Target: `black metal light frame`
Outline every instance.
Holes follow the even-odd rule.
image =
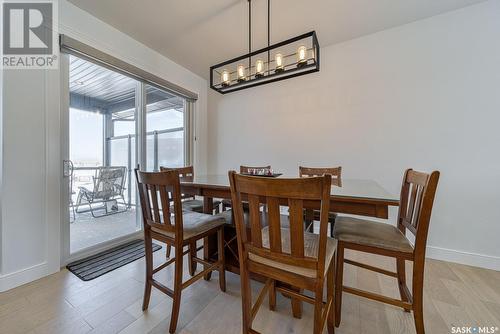
[[[218,64],[210,67],[210,87],[216,91],[223,94],[261,85],[307,74],[320,71],[320,48],[315,31],[311,31],[311,32],[289,39],[247,54]],[[221,84],[214,84],[214,71],[221,68],[226,65],[247,59],[251,59],[252,57],[293,43],[309,37],[312,38],[312,43],[314,50],[314,59],[309,59],[307,64],[301,67],[289,65],[282,72],[277,72],[271,73],[269,66],[264,77],[257,78],[253,75],[249,74],[249,79],[243,82],[235,83],[228,86],[224,86]]]
[[[268,42],[268,46],[264,48],[251,52],[251,0],[248,0],[249,6],[249,53],[215,65],[210,67],[210,87],[219,93],[224,94],[244,89],[299,76],[319,71],[320,67],[320,47],[315,30],[272,45],[270,45],[270,0],[268,0],[268,27],[267,32]],[[282,71],[272,71],[270,68],[271,61],[270,56],[271,51],[310,37],[313,51],[313,58],[306,58],[305,63],[298,67],[298,63],[294,63],[285,65]],[[214,83],[214,72],[216,72],[220,77],[221,73],[217,72],[217,69],[222,69],[224,66],[248,59],[248,75],[244,81],[232,83],[229,77],[230,84],[226,85],[219,83]],[[252,57],[263,53],[267,53],[267,70],[265,70],[263,76],[252,75]]]

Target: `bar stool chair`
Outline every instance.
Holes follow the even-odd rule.
[[[181,300],[181,291],[214,270],[219,271],[219,283],[221,291],[226,291],[224,263],[224,251],[223,246],[224,238],[223,229],[225,222],[223,218],[217,216],[182,210],[179,175],[177,170],[152,173],[135,170],[143,218],[146,259],[146,279],[142,310],[148,309],[152,286],[174,299],[172,309],[169,332],[173,334],[176,330]],[[183,246],[195,244],[199,240],[217,232],[218,242],[218,259],[214,262],[207,261],[193,256],[192,260],[203,264],[205,269],[182,283],[183,269],[183,256],[191,250],[184,251]],[[153,239],[175,247],[175,257],[153,269],[153,253],[152,249]],[[154,279],[153,275],[173,263],[175,264],[175,273],[173,290]],[[170,202],[173,202],[173,213],[171,209]]]
[[[267,293],[269,293],[269,308],[273,311],[276,307],[276,290],[291,298],[314,304],[314,324],[313,333],[318,334],[322,332],[326,322],[329,333],[334,333],[334,256],[336,248],[336,240],[327,237],[326,232],[330,198],[331,176],[290,179],[271,179],[240,175],[232,170],[229,174],[234,215],[237,232],[238,251],[240,260],[240,271],[243,319],[243,333],[258,333],[252,327],[252,323]],[[321,201],[320,235],[304,232],[303,217],[304,203],[308,201]],[[253,306],[250,285],[250,276],[251,272],[267,279]],[[290,228],[283,228],[280,223],[280,204],[290,206],[289,224]],[[248,215],[250,233],[247,232],[243,207],[243,198],[248,201],[249,208]],[[293,288],[311,290],[315,297],[308,297]],[[324,281],[327,280],[327,301],[323,302]],[[267,215],[268,226],[263,227],[262,218],[263,213]],[[266,204],[268,209],[264,213],[259,209],[262,203]],[[294,288],[286,287],[283,283],[289,285]]]
[[[193,211],[200,213],[204,213],[203,201],[195,198],[195,196],[191,195],[181,194],[182,200],[182,206],[183,210]],[[160,171],[169,171],[174,170],[178,171],[180,180],[183,181],[193,181],[194,177],[194,167],[190,166],[177,168],[164,167],[160,166]],[[214,212],[217,214],[221,203],[220,201],[213,201]],[[171,246],[167,244],[166,252],[166,256],[170,258],[171,250]],[[193,264],[190,268],[190,274],[193,275],[197,265]],[[192,245],[189,247],[196,249],[196,245]],[[173,207],[171,207],[171,211],[173,211]],[[197,251],[193,250],[192,253]]]
[[[404,175],[401,192],[397,227],[388,224],[347,217],[338,217],[334,229],[334,236],[338,241],[336,261],[337,270],[335,287],[336,319],[336,327],[340,325],[341,315],[342,291],[363,297],[401,307],[409,313],[412,309],[417,334],[424,334],[423,303],[423,291],[425,256],[428,231],[435,195],[440,174],[437,170],[429,174],[408,169]],[[382,295],[343,285],[343,263],[352,265],[396,278],[398,283],[401,300],[387,297]],[[391,257],[396,260],[396,272],[390,271],[344,258],[345,249]],[[413,265],[412,294],[406,284],[405,261],[412,261]],[[416,238],[413,246],[406,237],[406,231],[411,232]]]
[[[332,177],[332,186],[342,187],[341,175],[342,171],[342,166],[336,167],[319,168],[315,167],[307,167],[299,166],[299,177],[308,177],[321,176],[329,173]],[[320,210],[306,210],[306,224],[308,224],[307,229],[312,232],[314,220],[319,220],[320,216]],[[330,226],[330,234],[333,238],[333,229],[337,215],[337,214],[333,212],[329,212],[328,219]]]
[[[195,212],[204,213],[203,208],[203,201],[195,198],[196,197],[192,195],[182,194],[182,206],[184,210],[195,211]],[[194,177],[194,166],[188,166],[186,167],[173,168],[167,167],[160,167],[160,171],[178,170],[179,176],[181,181],[193,181]],[[219,207],[221,203],[220,201],[214,201],[213,204],[215,214],[219,212]]]
[[[270,169],[272,168],[271,165],[265,166],[250,166],[240,165],[240,173],[245,174],[249,174],[251,169]],[[222,211],[225,211],[231,208],[231,200],[229,199],[223,199],[222,202]],[[244,208],[247,209],[247,207]]]

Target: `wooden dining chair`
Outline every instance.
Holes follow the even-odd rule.
[[[251,169],[269,169],[273,168],[269,165],[267,166],[250,166],[240,165],[240,173],[245,174],[249,174]],[[222,202],[222,211],[225,211],[231,208],[231,200],[229,199],[223,199]],[[246,205],[245,208],[246,209],[247,209]]]
[[[204,212],[203,201],[195,198],[196,197],[192,195],[182,194],[182,205],[183,209],[197,212],[202,213]],[[185,167],[174,168],[168,167],[160,167],[160,171],[177,170],[179,173],[180,180],[190,182],[194,180],[194,166],[187,166]],[[219,211],[220,201],[214,201],[213,203],[214,213],[218,213]]]
[[[243,333],[258,333],[251,326],[267,292],[269,295],[269,308],[274,311],[276,304],[276,290],[294,299],[314,304],[314,324],[313,333],[321,333],[326,322],[329,334],[334,332],[334,277],[335,273],[334,258],[336,241],[326,236],[331,184],[331,175],[304,179],[272,179],[241,175],[231,170],[229,174],[234,215],[236,224],[240,271],[243,320]],[[304,232],[303,225],[303,215],[304,203],[316,201],[321,203],[320,235]],[[250,285],[250,273],[264,277],[266,281],[253,306]],[[280,204],[290,206],[289,222],[289,228],[283,228],[280,222]],[[249,202],[248,218],[250,233],[247,232],[243,207],[243,198]],[[298,289],[311,290],[314,294],[314,298],[296,291]],[[327,280],[327,301],[323,302],[324,281]],[[267,226],[263,227],[261,216],[267,215]],[[261,211],[259,206],[263,203],[268,207],[267,211]]]
[[[183,210],[187,210],[202,213],[204,213],[203,201],[195,198],[193,195],[181,194],[182,202],[182,206]],[[160,166],[160,171],[169,171],[174,170],[178,171],[180,180],[190,182],[194,180],[194,167],[190,166],[175,168],[166,167]],[[196,264],[191,261],[192,254],[190,253],[189,257],[191,265],[189,271],[192,276],[196,269]],[[218,214],[221,202],[220,201],[213,201],[214,214]],[[170,258],[171,252],[171,246],[167,244],[166,249],[166,256]],[[196,252],[196,245],[192,245],[191,248],[193,248],[192,252]],[[173,207],[170,208],[173,210]]]
[[[336,186],[341,187],[342,185],[341,172],[342,174],[342,167],[329,167],[323,168],[319,167],[307,167],[299,166],[299,177],[308,177],[321,176],[327,174],[332,175],[332,186]],[[320,210],[306,210],[306,224],[308,224],[307,229],[312,232],[314,220],[319,220],[320,214]],[[333,229],[337,215],[336,213],[330,211],[328,218],[330,225],[330,235],[333,236]]]
[[[144,296],[142,310],[148,309],[152,286],[155,287],[173,299],[172,309],[169,332],[174,333],[176,329],[181,299],[181,291],[214,270],[219,271],[219,283],[221,291],[226,291],[224,263],[223,236],[225,220],[217,216],[182,210],[179,174],[177,170],[160,172],[142,172],[135,170],[143,218],[146,261],[146,276]],[[216,233],[218,240],[218,257],[216,262],[207,261],[194,256],[193,260],[204,265],[205,269],[182,283],[183,271],[183,256],[191,250],[184,251],[184,246],[196,245],[196,241]],[[153,253],[152,248],[153,240],[157,240],[175,248],[175,257],[153,269]],[[175,270],[173,290],[154,279],[153,275],[173,263],[175,264]],[[171,202],[173,202],[173,211],[171,211]]]
[[[417,334],[424,334],[423,303],[423,290],[425,255],[428,231],[435,194],[440,174],[437,170],[429,174],[408,169],[404,175],[401,191],[397,227],[388,224],[347,217],[339,217],[336,222],[334,230],[334,236],[338,241],[336,264],[337,268],[335,293],[336,311],[336,327],[340,325],[341,313],[342,291],[363,297],[401,307],[408,312],[413,311],[416,330]],[[380,273],[397,279],[401,300],[388,297],[374,293],[343,285],[343,267],[344,263]],[[344,250],[347,249],[390,257],[396,260],[396,272],[383,269],[344,258]],[[406,284],[405,261],[412,261],[413,265],[412,294]],[[406,237],[407,230],[415,236],[414,246]]]

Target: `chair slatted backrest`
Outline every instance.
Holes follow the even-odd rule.
[[[270,170],[271,168],[271,166],[270,165],[266,166],[247,166],[241,165],[240,168],[240,173],[245,174],[250,174],[250,171],[253,169],[263,170],[264,169]]]
[[[440,173],[437,170],[429,174],[408,169],[404,175],[401,191],[398,219],[398,227],[404,235],[408,229],[415,237],[415,253],[423,251],[425,255],[425,249],[431,214]]]
[[[181,182],[192,182],[194,179],[194,167],[192,166],[180,167],[175,168],[171,167],[166,167],[160,166],[160,171],[169,171],[176,170],[179,174],[179,178]],[[193,197],[195,196],[191,195],[182,194],[182,199],[188,199],[195,198]]]
[[[299,177],[305,177],[322,176],[329,173],[332,177],[332,185],[340,187],[342,186],[341,176],[342,168],[341,166],[337,167],[307,167],[299,166]]]
[[[111,198],[115,196],[120,196],[124,190],[124,186],[126,178],[126,167],[120,166],[107,166],[103,167],[96,168],[96,174],[93,179],[94,183],[94,188],[93,193],[95,199],[107,199]]]
[[[159,172],[144,172],[136,169],[135,171],[139,193],[143,219],[144,227],[147,232],[152,227],[175,233],[176,240],[182,241],[183,237],[183,231],[182,210],[180,188],[179,174],[176,170]],[[174,212],[171,212],[171,202],[174,202]],[[173,222],[172,215],[174,216]]]
[[[232,200],[237,232],[240,259],[247,260],[250,253],[275,261],[290,265],[317,270],[318,276],[322,277],[324,273],[329,205],[331,185],[331,175],[319,177],[288,179],[274,179],[242,175],[232,171],[229,174],[231,188]],[[316,258],[305,256],[304,247],[303,209],[306,202],[321,202],[320,226],[318,252]],[[289,229],[282,228],[280,222],[280,205],[288,206],[290,214],[289,219]],[[249,205],[248,217],[249,221],[250,234],[248,237],[244,219],[243,200],[248,201]],[[262,237],[262,229],[263,223],[260,218],[267,214],[268,248]],[[290,244],[286,248],[282,243],[282,233],[289,233]],[[260,212],[260,203],[267,204],[267,212]]]

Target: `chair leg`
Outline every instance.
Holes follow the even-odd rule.
[[[404,302],[408,302],[408,298],[405,291],[406,283],[405,261],[404,259],[396,259],[396,270],[397,274],[398,284],[401,300]],[[405,312],[410,312],[410,309],[404,308],[403,308]]]
[[[344,252],[342,242],[338,242],[336,260],[336,265],[335,263],[336,268],[335,289],[335,327],[339,327],[341,319],[341,308],[342,300],[343,278]]]
[[[166,257],[169,258],[170,258],[171,252],[171,247],[172,246],[168,245],[166,247]]]
[[[196,241],[192,242],[191,242],[188,247],[189,247],[188,264],[189,264],[189,274],[193,277],[195,273],[197,268],[197,264],[193,259],[195,256],[196,258]]]
[[[334,334],[335,330],[335,307],[334,290],[335,268],[335,260],[336,259],[332,258],[327,274],[327,303],[331,301],[331,305],[327,315],[327,328],[329,334]]]
[[[302,316],[302,301],[296,298],[292,297],[291,298],[292,314],[294,318],[300,319]],[[290,289],[295,290],[299,293],[303,293],[303,289],[293,288],[295,287],[290,287]]]
[[[210,237],[204,237],[203,242],[204,244],[203,249],[204,255],[204,259],[205,261],[209,261],[210,259],[210,255],[212,254],[211,249],[212,248],[211,245],[212,245]],[[206,281],[210,281],[211,279],[212,272],[211,271],[204,275],[204,280]],[[204,268],[206,268],[205,265]]]
[[[171,317],[169,331],[171,334],[175,333],[177,325],[179,314],[181,299],[182,285],[183,263],[183,247],[177,246],[175,249],[175,271],[173,295],[173,301]]]
[[[413,280],[412,284],[413,288],[413,312],[416,330],[416,334],[425,334],[424,322],[423,315],[423,281],[424,277],[423,265],[418,269],[414,264]]]
[[[93,218],[97,218],[99,217],[94,214],[94,210],[91,203],[89,203],[89,207],[91,214]],[[107,213],[107,206],[105,202],[105,204],[106,211],[105,216]]]
[[[331,218],[330,221],[330,234],[333,239],[334,236],[334,230],[335,222],[335,218]]]
[[[319,334],[323,332],[322,320],[323,310],[323,289],[324,283],[322,280],[321,283],[316,287],[315,292],[314,316],[314,324],[313,333],[315,334]]]
[[[146,230],[144,239],[145,245],[145,252],[146,272],[145,285],[143,301],[142,310],[144,311],[148,309],[151,293],[153,274],[153,258],[152,243],[152,239],[149,232]]]
[[[276,281],[274,280],[272,280],[271,285],[269,289],[269,298],[268,296],[269,302],[269,308],[271,311],[275,311],[276,309]]]
[[[218,230],[217,234],[218,240],[218,260],[220,264],[219,265],[219,280],[220,290],[224,292],[226,291],[225,267],[225,259],[224,254],[225,250],[224,245],[224,228],[223,226]]]
[[[240,269],[241,291],[242,307],[242,320],[243,334],[250,334],[252,325],[251,315],[252,305],[252,299],[250,283],[250,278],[248,270],[242,266]]]

